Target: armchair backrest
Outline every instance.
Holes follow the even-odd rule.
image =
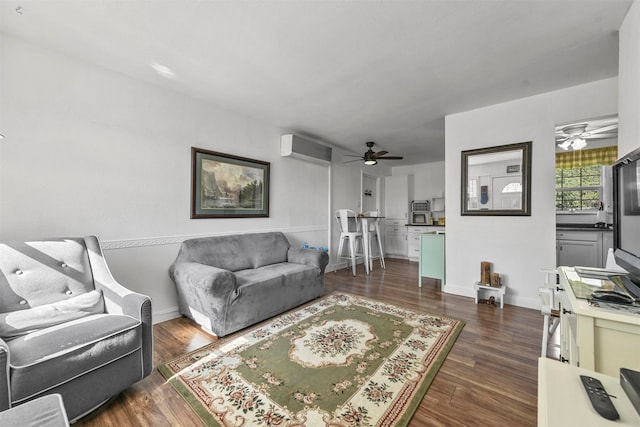
[[[6,242],[0,243],[0,313],[22,310],[66,300],[91,291],[95,289],[91,266],[84,238],[60,238],[26,242]]]

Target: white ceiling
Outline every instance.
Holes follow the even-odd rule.
[[[366,151],[365,141],[377,141],[374,151],[383,150],[406,158],[389,164],[416,164],[444,159],[444,115],[454,113],[610,77],[617,76],[618,47],[617,30],[633,0],[486,0],[348,1],[74,0],[0,0],[0,31],[210,103],[276,125],[285,133],[294,132],[362,154]],[[153,62],[165,65],[176,74],[174,79],[161,78],[150,66]]]

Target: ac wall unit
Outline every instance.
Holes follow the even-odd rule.
[[[290,157],[314,163],[327,164],[331,164],[332,148],[328,146],[291,134],[286,134],[281,136],[281,157]]]

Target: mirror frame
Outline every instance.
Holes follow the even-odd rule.
[[[461,151],[461,158],[462,164],[461,171],[461,216],[531,216],[531,157],[532,141],[524,142],[484,148]],[[470,156],[504,152],[506,151],[522,151],[522,157],[521,171],[522,181],[522,188],[523,188],[521,209],[480,209],[474,210],[468,209],[468,203],[467,198],[468,190],[467,186],[468,182],[468,167]]]

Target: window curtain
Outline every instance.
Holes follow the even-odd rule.
[[[575,150],[566,152],[556,153],[556,168],[567,169],[571,169],[585,167],[595,165],[611,165],[616,161],[618,154],[617,145],[608,147],[580,150]]]

